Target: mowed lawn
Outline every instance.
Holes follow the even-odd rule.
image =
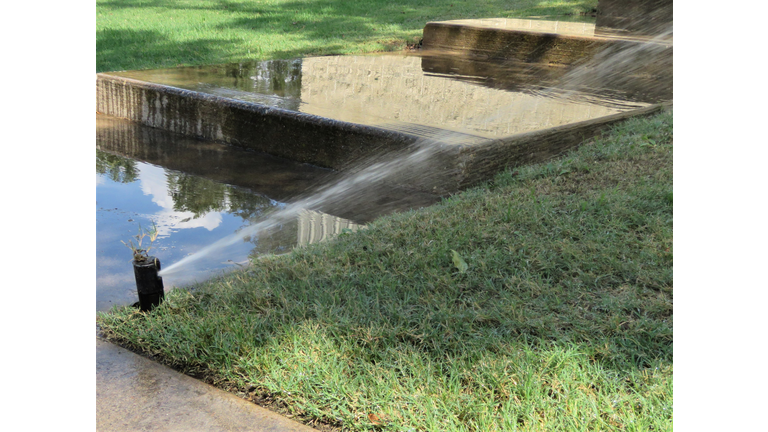
[[[358,231],[278,257],[261,259],[248,269],[167,294],[165,304],[148,315],[126,306],[98,316],[99,327],[108,339],[321,430],[408,431],[672,430],[673,358],[673,196],[672,191],[673,115],[668,111],[646,118],[630,120],[556,160],[499,173],[491,182],[447,198],[435,206],[384,217]],[[232,1],[98,0],[97,5],[97,71],[224,63],[233,61],[398,50],[419,38],[425,22],[461,18],[548,16],[571,20],[596,6],[597,1],[379,1],[303,0]]]
[[[216,64],[246,60],[288,58],[304,56],[402,50],[407,43],[417,42],[426,22],[452,19],[494,17],[556,16],[560,19],[579,19],[579,14],[596,6],[598,0],[563,0],[555,1],[451,0],[235,0],[225,1],[197,0],[97,0],[97,71],[133,70],[182,65]]]
[[[178,369],[319,428],[332,430],[523,431],[552,430],[672,430],[673,371],[672,114],[668,111],[647,119],[631,120],[558,160],[502,173],[486,185],[458,194],[434,206],[381,218],[364,229],[278,257],[258,260],[250,269],[189,288],[171,291],[162,307],[147,316],[127,306],[99,316],[98,323],[109,339],[144,353]]]

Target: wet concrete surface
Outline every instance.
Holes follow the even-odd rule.
[[[189,432],[200,431],[211,432],[260,431],[309,432],[315,430],[190,377],[97,338],[97,430],[107,432],[139,431],[146,432]]]
[[[448,131],[486,138],[502,137],[600,117],[647,105],[644,101],[614,100],[597,91],[590,92],[589,98],[578,99],[562,94],[543,96],[535,90],[551,86],[563,69],[533,62],[506,63],[503,68],[476,69],[493,75],[462,76],[449,69],[436,73],[433,65],[436,59],[450,60],[456,57],[432,51],[428,54],[391,54],[330,56],[136,71],[111,72],[105,75],[126,78],[302,113],[342,122],[412,133],[425,137],[443,136]],[[490,80],[512,75],[527,85],[513,89],[481,85]],[[472,59],[476,63],[484,63],[483,59]]]
[[[520,61],[485,67],[471,67],[454,62],[437,60],[438,54],[418,55],[334,56],[128,72],[97,74],[97,112],[187,136],[224,143],[347,173],[374,159],[423,147],[434,147],[435,163],[419,166],[412,177],[390,177],[394,185],[426,193],[447,195],[489,179],[486,175],[537,160],[528,155],[547,155],[584,141],[599,128],[656,104],[657,100],[634,99],[628,96],[646,96],[646,89],[655,86],[636,85],[638,78],[617,79],[619,86],[608,90],[595,84],[595,77],[604,82],[623,74],[612,74],[602,60],[571,67]],[[527,148],[527,137],[564,131],[554,149]],[[620,53],[633,65],[636,52],[632,50]],[[495,74],[491,76],[463,75],[464,72]],[[477,160],[482,162],[483,169],[476,172]],[[484,158],[492,152],[493,160]]]

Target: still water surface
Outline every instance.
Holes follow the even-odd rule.
[[[335,56],[113,73],[127,77],[349,122],[429,134],[433,131],[460,131],[486,138],[496,138],[606,116],[671,98],[671,83],[636,73],[617,73],[613,63],[634,63],[645,50],[664,50],[664,46],[648,45],[612,56],[610,65],[567,68],[536,64],[496,63],[437,55]],[[152,252],[161,259],[164,268],[216,241],[267,218],[269,214],[310,194],[320,184],[334,184],[334,172],[217,143],[191,139],[97,114],[97,310],[136,301],[129,249],[120,241],[128,241],[142,228],[157,224],[160,234]],[[247,262],[249,256],[281,253],[337,234],[345,229],[354,229],[380,215],[435,203],[438,197],[378,181],[342,200],[331,199],[268,232],[261,232],[196,263],[191,269],[164,277],[166,288],[204,279]],[[597,86],[591,76],[601,78]]]
[[[651,92],[647,89],[657,87],[651,79],[634,78],[631,83],[613,82],[608,74],[598,84],[582,78],[577,82],[566,78],[569,73],[579,72],[579,67],[557,67],[546,64],[513,62],[497,63],[432,53],[416,55],[388,54],[311,57],[137,71],[110,72],[109,74],[302,113],[347,122],[410,132],[420,129],[463,132],[486,138],[495,138],[544,129],[605,116],[645,106],[668,98],[664,90]],[[592,75],[589,69],[580,75]]]
[[[160,232],[150,252],[159,258],[164,268],[220,239],[261,221],[312,187],[333,177],[330,171],[220,144],[190,139],[106,116],[97,116],[96,186],[97,254],[97,311],[105,311],[115,305],[130,304],[137,301],[130,249],[122,243],[134,240],[140,226],[146,229],[155,224]],[[322,241],[347,229],[355,231],[374,215],[399,209],[391,192],[389,201],[376,197],[380,205],[359,205],[355,211],[346,212],[353,220],[335,216],[316,209],[306,209],[295,218],[271,230],[242,238],[237,244],[212,254],[190,269],[164,277],[165,290],[203,280],[246,264],[252,256],[286,253],[296,246]],[[426,196],[420,202],[409,196],[408,207],[426,205],[438,198]]]
[[[266,197],[238,190],[231,186],[216,183],[155,165],[97,151],[97,310],[104,310],[115,304],[133,303],[136,297],[130,250],[121,241],[129,242],[138,232],[139,226],[146,228],[156,225],[160,234],[151,251],[166,265],[187,255],[225,235],[229,235],[248,223],[253,212],[244,211],[243,203],[262,212],[282,204]],[[258,246],[258,241],[248,242],[244,241],[192,271],[165,282],[167,286],[183,284],[208,277],[213,273],[236,265],[235,262],[245,261],[252,250]],[[290,245],[285,243],[274,248],[278,253]]]

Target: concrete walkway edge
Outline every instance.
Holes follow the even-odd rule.
[[[97,338],[97,431],[113,432],[134,431],[192,432],[196,431],[215,432],[246,432],[312,432],[316,430],[287,418],[219,389],[114,345]]]

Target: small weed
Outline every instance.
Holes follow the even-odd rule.
[[[157,225],[153,222],[152,228],[144,231],[139,223],[139,227],[138,234],[134,236],[137,242],[135,246],[132,239],[128,242],[120,241],[132,251],[133,257],[132,259],[137,262],[146,262],[149,258],[149,251],[151,250],[153,242],[155,241],[158,235]],[[142,247],[144,237],[149,237],[149,245],[145,248]]]

